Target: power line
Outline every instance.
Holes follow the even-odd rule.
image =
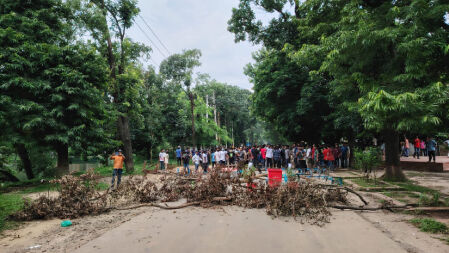
[[[171,54],[170,52],[165,45],[157,35],[151,27],[140,14],[138,14],[140,18],[141,18],[144,23],[149,29],[159,42],[167,52],[170,56]]]
[[[151,43],[161,54],[164,58],[167,58],[165,54],[160,49],[146,33],[137,22],[135,23],[139,29]]]

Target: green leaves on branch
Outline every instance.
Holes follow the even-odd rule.
[[[398,131],[415,132],[426,130],[431,131],[431,129],[439,126],[447,115],[443,108],[448,105],[449,94],[448,87],[439,82],[424,88],[418,89],[414,92],[407,92],[394,95],[382,90],[378,92],[370,92],[365,96],[360,98],[357,106],[367,128],[379,131],[386,129],[394,129]]]

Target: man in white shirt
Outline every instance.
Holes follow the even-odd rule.
[[[163,170],[165,169],[165,160],[166,154],[164,149],[163,148],[159,154],[160,169]]]
[[[192,160],[195,166],[195,171],[197,174],[198,168],[199,166],[202,160],[202,159],[199,154],[199,152],[196,152],[194,156],[193,155]]]
[[[218,152],[220,153],[220,164],[225,165],[226,163],[226,157],[227,151],[225,151],[222,147],[222,151]]]
[[[208,168],[208,156],[207,151],[203,151],[202,156],[202,164],[203,172],[206,173]]]
[[[313,168],[312,152],[312,150],[310,146],[308,144],[306,147],[306,156],[307,168]]]
[[[268,168],[273,167],[273,150],[271,145],[268,145],[266,149],[266,153],[267,165]]]

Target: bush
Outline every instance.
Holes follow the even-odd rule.
[[[358,149],[355,150],[354,155],[354,168],[357,169],[362,170],[366,173],[367,173],[371,172],[373,168],[375,168],[381,164],[381,153],[380,149],[373,147],[369,147],[364,150]]]

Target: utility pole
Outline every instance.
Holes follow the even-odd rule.
[[[232,122],[231,134],[232,136],[232,146],[235,147],[234,139],[233,124]]]
[[[206,105],[207,109],[206,114],[206,123],[208,120],[208,115],[209,101],[209,96],[210,95],[206,94]]]
[[[214,121],[216,125],[218,125],[217,122],[217,117],[216,102],[215,91],[213,91],[213,96],[212,100],[213,98],[214,110]],[[218,142],[218,136],[216,132],[215,134],[215,138]]]

